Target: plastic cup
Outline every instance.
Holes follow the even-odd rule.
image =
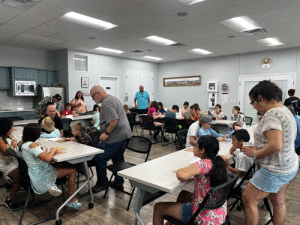
[[[243,142],[243,147],[252,147],[253,143],[251,142]]]

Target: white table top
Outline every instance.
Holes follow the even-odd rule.
[[[30,123],[38,123],[38,119],[34,119],[30,120],[23,120],[15,121],[13,122],[14,126],[19,126],[26,125]],[[84,116],[73,117],[72,121],[73,119],[73,121],[82,120],[92,119],[93,117],[93,115],[82,115]],[[61,118],[62,120],[65,118]]]
[[[41,138],[36,141],[37,142],[41,143],[41,145],[45,146],[49,149],[53,147],[57,147],[61,146],[66,147],[66,153],[57,155],[53,157],[53,161],[57,162],[61,162],[68,161],[95,155],[104,152],[103,150],[85,145],[76,142],[70,141],[61,143],[50,141],[48,141],[52,138]],[[14,131],[12,135],[14,135],[16,140],[21,140],[22,130],[23,132],[23,127],[14,127],[18,130]]]
[[[210,123],[213,124],[219,124],[230,125],[236,123],[236,121],[228,120],[216,120]]]

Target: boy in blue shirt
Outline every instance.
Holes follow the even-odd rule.
[[[198,132],[198,137],[206,135],[210,135],[213,136],[219,140],[217,141],[221,141],[220,142],[224,140],[224,135],[219,134],[212,129],[211,128],[212,117],[208,115],[205,114],[201,116],[200,121],[200,127],[201,127]]]

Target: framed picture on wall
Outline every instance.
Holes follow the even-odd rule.
[[[89,78],[87,77],[82,77],[81,80],[81,88],[89,88]]]
[[[190,86],[201,85],[201,76],[199,75],[197,76],[193,76],[177,77],[163,78],[163,85],[164,87],[181,86]]]

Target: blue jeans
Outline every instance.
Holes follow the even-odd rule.
[[[110,144],[108,143],[99,143],[98,148],[104,150],[104,153],[98,154],[92,159],[96,163],[97,180],[96,186],[107,186],[108,184],[107,171],[107,161],[112,160],[114,166],[115,165],[124,161],[123,156],[125,149],[125,145],[127,140],[123,140],[123,141],[115,143]],[[124,179],[120,176],[116,176],[114,181],[117,185],[118,184],[124,183]]]
[[[76,113],[80,116],[82,116],[86,114],[87,113]]]

